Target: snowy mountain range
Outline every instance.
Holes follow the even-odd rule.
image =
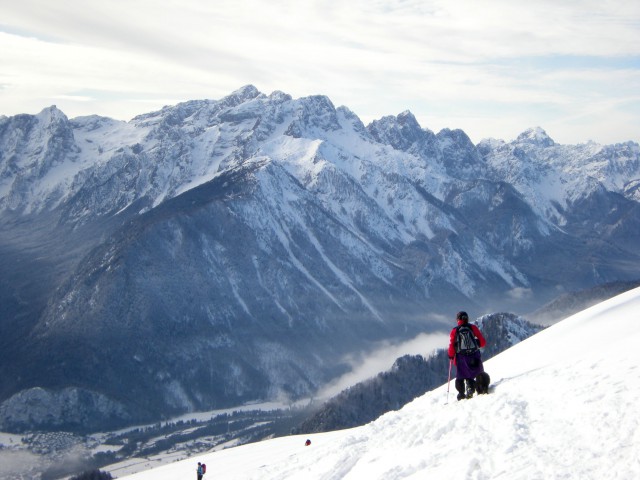
[[[36,114],[0,118],[0,427],[7,429],[49,428],[94,429],[158,418],[182,412],[236,405],[248,400],[305,396],[347,369],[345,355],[370,349],[381,341],[402,341],[420,332],[444,329],[456,309],[479,312],[534,309],[563,291],[640,278],[640,148],[638,144],[558,146],[541,128],[528,130],[511,142],[486,140],[475,146],[461,130],[444,130],[436,134],[420,126],[409,111],[364,125],[347,107],[335,107],[324,95],[295,99],[279,91],[267,96],[249,85],[220,100],[190,101],[123,122],[95,116],[69,119],[54,106]]]
[[[397,411],[391,412],[364,426],[332,432],[284,437],[210,453],[155,468],[150,461],[146,470],[127,476],[122,469],[114,470],[118,477],[130,480],[167,480],[192,475],[200,461],[206,464],[208,475],[231,480],[340,479],[347,480],[372,479],[397,480],[410,478],[485,479],[509,478],[516,480],[544,479],[595,480],[606,478],[634,479],[640,477],[640,465],[638,461],[640,414],[635,406],[640,390],[640,383],[635,380],[640,361],[635,345],[640,341],[640,330],[634,329],[620,334],[626,319],[633,318],[640,307],[640,289],[635,289],[570,317],[529,338],[485,363],[485,369],[491,374],[493,386],[489,394],[458,402],[448,392],[446,383]],[[305,447],[306,438],[312,443]]]

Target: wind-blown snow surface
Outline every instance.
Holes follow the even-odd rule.
[[[484,368],[493,376],[492,394],[457,403],[454,393],[447,394],[447,384],[415,400],[400,411],[388,413],[373,423],[358,428],[309,436],[313,445],[304,447],[305,436],[290,436],[208,454],[125,477],[133,480],[169,480],[194,476],[197,462],[206,462],[208,469],[205,478],[244,479],[426,479],[581,479],[640,479],[640,410],[636,407],[640,394],[638,346],[640,342],[640,331],[634,323],[640,308],[640,292],[638,288],[581,312],[524,341],[486,363]]]

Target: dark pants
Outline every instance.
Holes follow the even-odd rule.
[[[458,400],[465,398],[471,398],[476,390],[476,385],[475,378],[484,371],[483,365],[481,357],[481,353],[479,350],[470,355],[456,354],[456,379],[455,386],[458,393]]]
[[[459,354],[461,353],[456,354],[456,379],[474,379],[476,376],[484,371],[483,365],[481,357],[481,353],[479,350],[469,355]]]

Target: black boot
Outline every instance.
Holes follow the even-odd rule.
[[[472,398],[475,392],[475,381],[472,379],[467,379],[466,382],[466,398]]]
[[[465,387],[464,380],[462,379],[456,379],[455,383],[455,387],[458,392],[457,399],[459,401],[466,398]]]

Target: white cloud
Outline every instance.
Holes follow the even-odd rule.
[[[420,355],[427,357],[437,349],[443,349],[448,348],[448,332],[435,334],[421,334],[409,341],[399,344],[383,344],[373,352],[366,355],[350,357],[344,360],[351,365],[352,370],[326,387],[318,394],[318,398],[329,398],[336,395],[345,389],[358,383],[390,369],[397,358],[408,354],[413,355]]]
[[[532,290],[527,288],[517,287],[509,291],[507,294],[511,299],[516,300],[528,299],[531,298],[532,294]]]
[[[250,82],[266,93],[278,89],[296,96],[327,94],[337,105],[345,104],[365,121],[409,109],[419,118],[435,120],[423,127],[439,130],[434,125],[464,129],[475,142],[486,136],[505,138],[537,124],[547,128],[557,141],[568,143],[593,139],[604,143],[626,140],[640,122],[640,114],[624,110],[625,92],[637,91],[640,68],[640,3],[623,0],[603,3],[590,0],[525,2],[511,0],[477,1],[357,0],[346,2],[275,0],[162,1],[140,0],[123,2],[23,0],[5,3],[0,24],[0,85],[0,114],[35,112],[56,100],[69,116],[91,112],[126,119],[143,112],[133,98],[163,98],[177,101],[199,98],[218,98]],[[609,104],[605,117],[566,126],[562,120],[580,114],[586,104]],[[573,58],[628,59],[626,63],[595,62],[595,69],[561,61]],[[83,103],[67,97],[85,96],[83,90],[109,93]]]

